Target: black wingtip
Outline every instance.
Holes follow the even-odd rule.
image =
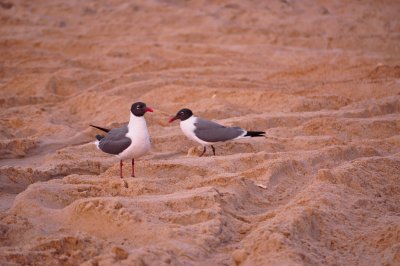
[[[247,131],[246,135],[244,136],[247,137],[261,137],[265,136],[265,132],[261,131]]]
[[[108,133],[110,130],[110,129],[99,127],[94,125],[90,125],[90,126],[98,129]]]

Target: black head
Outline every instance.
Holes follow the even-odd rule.
[[[189,109],[185,108],[178,111],[178,113],[174,116],[176,117],[171,118],[169,121],[170,123],[178,119],[181,119],[179,120],[183,121],[189,118],[193,115],[192,111]]]
[[[133,114],[138,117],[144,116],[143,115],[147,112],[153,112],[153,110],[151,108],[147,107],[145,103],[141,102],[137,102],[133,104],[132,103],[131,110],[132,114]]]

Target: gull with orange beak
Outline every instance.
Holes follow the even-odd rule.
[[[120,177],[123,178],[122,172],[123,160],[130,159],[132,160],[132,177],[134,177],[134,160],[144,155],[150,150],[151,144],[146,122],[143,115],[147,112],[154,112],[151,108],[147,107],[145,103],[141,102],[137,102],[131,105],[129,125],[117,128],[109,129],[91,125],[89,125],[107,133],[107,135],[96,135],[96,144],[97,148],[106,153],[116,155],[120,161]]]
[[[195,141],[199,143],[203,146],[203,151],[200,157],[206,152],[206,146],[210,145],[213,151],[213,155],[215,155],[215,149],[213,145],[218,142],[222,142],[244,138],[253,137],[265,137],[265,131],[247,131],[239,127],[228,127],[224,126],[212,121],[207,120],[194,116],[190,109],[184,108],[179,111],[174,117],[169,120],[170,123],[178,119],[181,120],[180,125],[181,129],[186,136],[190,139]]]

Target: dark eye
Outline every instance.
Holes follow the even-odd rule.
[[[143,106],[139,105],[138,104],[137,109],[141,109],[142,107]]]

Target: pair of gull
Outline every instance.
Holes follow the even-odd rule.
[[[131,105],[130,119],[128,125],[122,127],[110,129],[92,125],[91,126],[103,131],[108,135],[96,135],[96,147],[106,153],[116,155],[120,161],[120,176],[123,177],[122,172],[123,160],[132,159],[132,177],[134,177],[134,160],[147,153],[150,149],[151,144],[146,122],[144,116],[146,112],[154,112],[151,108],[146,106],[144,102],[137,102]],[[194,116],[191,110],[184,108],[179,111],[174,117],[169,120],[170,123],[179,119],[181,129],[187,137],[199,143],[204,147],[201,156],[206,152],[206,146],[210,145],[215,156],[214,143],[250,137],[260,137],[266,134],[262,131],[247,131],[239,127],[227,127],[212,121],[207,120]]]

